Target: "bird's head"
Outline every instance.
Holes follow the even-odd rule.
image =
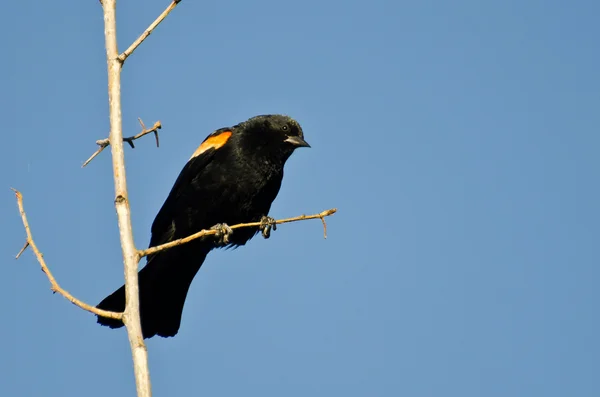
[[[251,147],[256,150],[263,150],[276,151],[284,156],[284,160],[292,154],[294,150],[300,147],[310,147],[310,145],[305,141],[303,131],[298,122],[289,116],[276,114],[274,115],[261,115],[253,117],[244,122],[233,127],[241,133],[241,139]]]

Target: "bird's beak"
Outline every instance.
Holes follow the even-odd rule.
[[[285,142],[287,142],[297,147],[311,147],[304,139],[298,136],[288,136],[285,140]]]

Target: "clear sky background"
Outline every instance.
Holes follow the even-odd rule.
[[[263,113],[286,113],[299,120],[313,149],[299,149],[288,162],[283,185],[270,215],[286,217],[337,207],[340,211],[328,220],[329,238],[324,241],[319,220],[281,226],[268,241],[258,237],[240,249],[211,253],[191,287],[178,336],[147,341],[155,396],[268,396],[547,397],[600,396],[599,184],[600,108],[599,1],[316,1],[184,1],[127,62],[123,74],[123,118],[126,135],[138,133],[137,116],[150,125],[159,119],[164,125],[158,150],[151,135],[126,152],[135,241],[140,248],[147,247],[151,222],[189,156],[209,132]],[[94,305],[124,282],[114,207],[110,154],[106,150],[85,169],[79,167],[109,130],[102,12],[98,0],[7,2],[3,6],[0,108],[3,136],[0,159],[1,257],[0,396],[132,396],[135,388],[126,332],[97,326],[94,317],[53,294],[31,251],[14,261],[25,237],[10,186],[22,190],[34,236],[59,282],[73,294]],[[118,40],[123,51],[168,4],[168,0],[119,1]]]

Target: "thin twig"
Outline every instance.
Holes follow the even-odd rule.
[[[19,259],[20,257],[29,246],[29,241],[26,241],[24,245],[15,257],[15,259]]]
[[[178,246],[189,242],[204,236],[217,234],[219,231],[211,229],[207,230],[206,229],[195,233],[187,237],[179,239],[163,244],[143,250],[138,251],[140,258],[146,256]],[[306,220],[313,219],[321,219],[324,226],[324,234],[326,239],[326,223],[324,219],[326,217],[332,215],[337,212],[337,208],[333,208],[314,215],[303,215],[291,218],[276,220],[274,224],[280,224]],[[248,227],[257,227],[263,224],[260,222],[252,222],[250,223],[245,223],[234,225],[230,227],[233,230]]]
[[[135,148],[133,141],[138,139],[150,133],[154,133],[156,138],[157,148],[159,145],[158,130],[162,128],[162,125],[160,121],[157,121],[150,129],[146,129],[146,128],[142,120],[139,117],[138,120],[142,127],[142,131],[134,136],[128,137],[123,137],[123,142],[127,142],[132,148]],[[111,144],[108,138],[100,140],[97,140],[96,143],[99,147],[97,151],[95,152],[83,163],[82,168],[89,164],[91,161],[107,147]]]
[[[43,255],[39,250],[34,242],[26,214],[24,208],[22,194],[14,188],[11,188],[15,193],[19,210],[27,237],[26,239],[26,243],[17,256],[17,260],[29,245],[34,253],[43,271],[46,275],[51,285],[51,289],[54,293],[58,292],[60,294],[72,303],[85,310],[94,314],[118,320],[122,319],[123,313],[102,310],[89,305],[82,301],[76,298],[58,284],[45,262]]]
[[[148,130],[147,130],[145,125],[141,118],[138,118],[138,122],[139,122],[142,128],[142,132],[148,131],[146,133],[153,132],[155,136],[157,149],[159,146],[159,138],[158,131],[162,126],[160,125],[160,121],[159,121],[154,125],[152,129]],[[133,141],[135,139],[137,139],[142,136],[146,134],[144,133],[138,137],[138,136],[133,137],[129,138],[124,138],[124,141],[126,141],[130,144],[132,148],[134,148]],[[158,126],[156,125],[159,124]]]
[[[137,48],[153,31],[168,15],[177,5],[181,0],[173,0],[171,3],[155,21],[150,24],[150,25],[122,54],[120,54],[118,58],[122,64]]]
[[[321,217],[321,220],[323,225],[324,239],[327,239],[327,225],[325,220],[324,217]]]

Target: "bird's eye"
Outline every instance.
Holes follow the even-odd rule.
[[[283,131],[287,131],[288,130],[288,126],[287,125],[283,125],[282,128]]]

